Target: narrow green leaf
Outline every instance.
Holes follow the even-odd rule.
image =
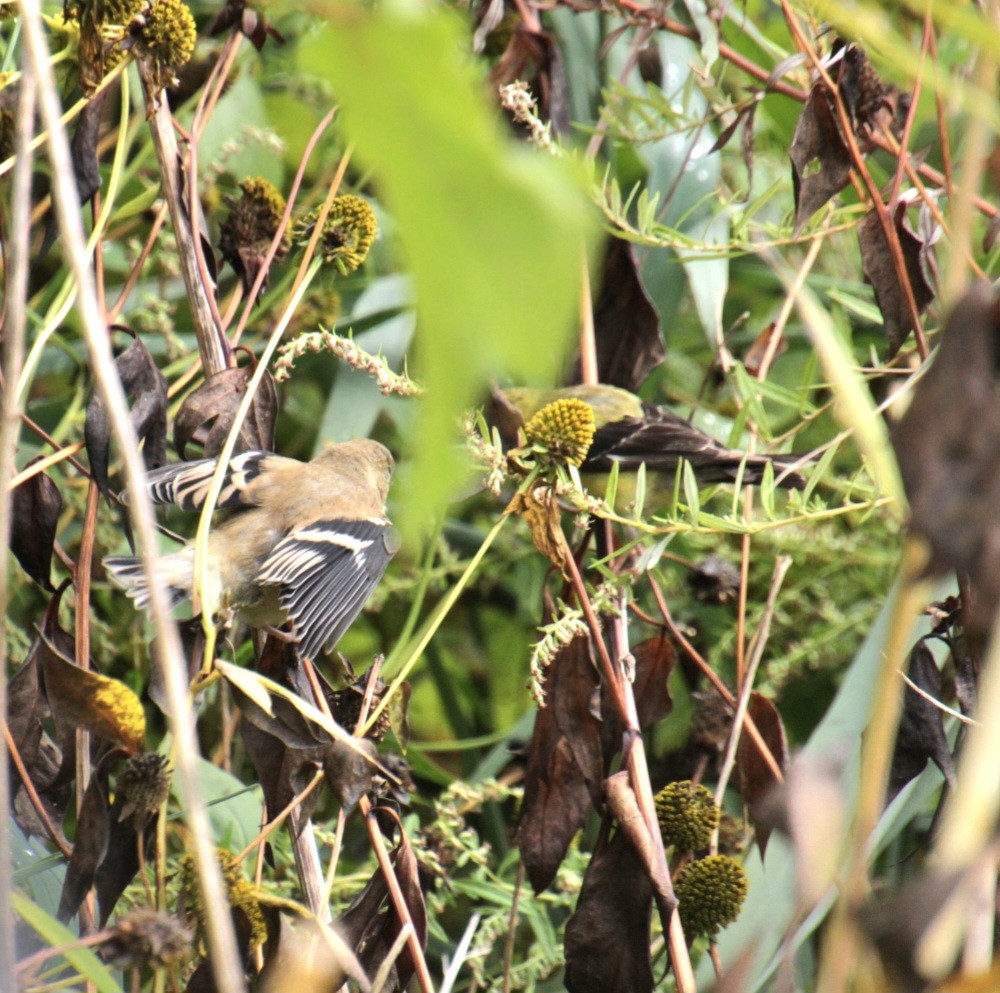
[[[10,894],[11,906],[16,914],[27,924],[52,948],[59,948],[61,956],[88,982],[93,984],[98,993],[120,993],[122,987],[92,949],[79,947],[77,935],[22,894],[15,891]]]

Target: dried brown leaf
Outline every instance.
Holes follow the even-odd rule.
[[[133,336],[132,344],[116,358],[116,369],[127,397],[132,401],[131,418],[140,441],[144,441],[143,454],[147,468],[155,468],[166,463],[166,435],[167,383],[145,346],[138,337]],[[110,439],[110,422],[99,391],[95,389],[88,405],[85,423],[85,441],[93,479],[105,497],[110,493],[108,466]],[[130,333],[126,328],[115,328]]]
[[[759,806],[769,792],[780,784],[758,746],[744,727],[741,733],[736,755],[739,789],[748,806],[755,828],[756,839],[763,855],[771,828],[765,823],[758,823]],[[753,721],[782,772],[788,767],[788,746],[783,724],[776,708],[769,699],[754,690],[750,697],[746,714]]]
[[[634,667],[633,691],[641,730],[645,730],[668,716],[672,709],[672,700],[667,683],[678,659],[672,643],[664,633],[641,642],[632,651]],[[608,770],[615,755],[621,751],[624,729],[612,695],[606,687],[602,687],[601,700],[601,732],[604,769]]]
[[[660,850],[650,835],[650,830],[642,814],[627,772],[622,770],[605,780],[604,790],[610,812],[632,844],[646,869],[652,886],[653,896],[657,904],[664,932],[668,932],[670,919],[677,905],[671,879],[659,855]]]
[[[594,304],[594,333],[599,382],[636,392],[652,370],[662,364],[665,354],[659,316],[642,283],[633,243],[609,236],[603,262],[599,293]],[[569,377],[569,383],[581,382],[580,364],[578,359]]]
[[[889,357],[894,356],[915,327],[901,278],[892,256],[885,233],[876,211],[872,208],[857,227],[863,269],[866,280],[871,283],[884,323],[884,328],[889,344]],[[935,258],[933,251],[934,231],[929,231],[926,238],[914,233],[907,220],[905,203],[899,203],[891,219],[898,236],[906,273],[918,311],[922,313],[935,297],[933,286],[937,279]]]
[[[12,519],[10,539],[10,549],[28,575],[48,591],[54,591],[50,578],[52,558],[58,521],[63,505],[61,494],[53,481],[44,473],[37,473],[12,491]]]
[[[649,934],[653,889],[646,867],[623,831],[619,831],[607,846],[594,853],[586,872],[575,911],[567,923],[565,935],[565,984],[569,993],[652,993],[653,977],[650,957]]]
[[[523,21],[519,21],[505,50],[489,73],[492,92],[496,93],[500,87],[518,81],[524,81],[537,103],[539,119],[551,123],[554,133],[558,135],[569,134],[569,111],[567,81],[561,53],[554,37],[548,33],[531,30]]]
[[[111,823],[108,790],[109,761],[102,761],[95,769],[84,793],[78,817],[72,856],[67,866],[57,914],[57,918],[64,923],[70,920],[76,913],[93,884],[97,871],[107,854]]]
[[[213,457],[219,454],[226,440],[253,373],[253,367],[229,368],[212,375],[186,398],[175,418],[174,433],[175,448],[183,460],[188,443],[196,441],[202,444],[204,457]],[[263,378],[240,430],[234,453],[251,450],[271,451],[274,443],[274,427],[277,410],[277,395],[272,377],[267,372]]]
[[[922,695],[908,685],[905,690],[903,712],[900,720],[890,773],[887,802],[891,801],[907,783],[921,773],[930,759],[935,763],[950,784],[954,783],[955,770],[950,747],[944,728],[942,710],[928,699],[940,700],[942,693],[942,676],[934,657],[923,639],[914,646],[909,659],[908,676],[927,696]]]
[[[600,723],[592,711],[592,702],[598,689],[597,675],[590,659],[588,638],[578,637],[560,650],[547,669],[544,685],[547,705],[537,712],[525,773],[524,796],[516,836],[528,878],[537,894],[550,885],[572,839],[584,825],[592,804],[601,801],[600,786],[603,773],[601,754]]]
[[[840,130],[830,98],[823,84],[821,80],[813,85],[797,122],[790,152],[793,171],[793,187],[795,202],[795,235],[799,233],[813,214],[846,186],[849,179],[852,162],[848,147]]]
[[[561,514],[554,491],[546,487],[537,486],[530,491],[516,493],[504,513],[516,514],[525,520],[534,543],[539,552],[561,571],[565,565],[566,545],[562,530]]]
[[[968,574],[975,593],[964,606],[965,633],[973,640],[985,640],[1000,601],[1000,436],[1000,306],[991,287],[978,283],[957,303],[945,325],[933,364],[918,382],[909,408],[891,433],[911,511],[911,528],[929,542],[931,551],[928,573],[939,576],[951,568]]]

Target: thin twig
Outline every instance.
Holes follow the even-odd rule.
[[[14,385],[20,380],[24,357],[24,338],[27,318],[26,303],[30,265],[30,193],[33,163],[29,149],[35,117],[36,84],[30,72],[25,71],[20,87],[15,135],[16,161],[11,199],[10,229],[4,233],[6,281],[3,320],[3,375],[6,388],[2,392],[2,414],[0,418],[0,536],[9,548],[12,501],[8,482],[12,473],[20,426],[18,398]],[[0,825],[0,988],[15,989],[14,958],[14,917],[11,905],[13,874],[10,831],[11,819],[4,813]],[[8,597],[9,564],[6,560],[0,567],[0,699],[0,714],[8,714],[6,616]],[[8,754],[9,726],[4,722],[4,735],[0,747],[0,812],[12,810]],[[27,70],[27,55],[23,59]]]
[[[774,565],[771,584],[759,627],[752,644],[750,658],[740,692],[728,741],[716,788],[716,803],[721,805],[730,776],[735,765],[737,751],[742,735],[755,676],[764,652],[779,590],[792,561],[791,556],[778,556]]]
[[[38,86],[42,121],[49,130],[48,152],[52,167],[53,197],[66,256],[77,286],[79,315],[95,377],[121,448],[127,484],[134,497],[131,508],[144,568],[150,575],[157,552],[152,508],[144,486],[145,474],[138,443],[98,303],[90,269],[68,141],[60,119],[59,99],[52,73],[38,0],[26,0],[21,4],[23,37],[31,69]],[[242,993],[244,982],[221,874],[211,842],[211,825],[199,791],[197,762],[199,755],[185,682],[186,667],[176,626],[171,617],[162,586],[150,584],[150,609],[157,638],[160,668],[164,675],[167,701],[174,734],[175,764],[193,844],[206,911],[208,937],[216,983],[220,993]]]

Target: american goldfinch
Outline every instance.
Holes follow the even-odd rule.
[[[392,456],[383,445],[366,439],[328,446],[308,464],[264,451],[247,451],[230,460],[216,507],[232,514],[209,534],[206,598],[255,627],[293,622],[299,657],[315,658],[320,651],[332,649],[364,606],[396,549],[393,530],[384,512],[393,464]],[[147,491],[155,504],[173,503],[190,512],[203,508],[218,460],[205,459],[165,466],[148,474]],[[193,541],[176,553],[157,559],[151,580],[167,588],[171,607],[191,597],[195,556]],[[149,578],[136,557],[110,556],[103,560],[110,577],[141,607],[149,606]]]
[[[698,480],[703,483],[735,481],[742,465],[744,484],[760,483],[766,464],[774,464],[776,484],[789,488],[802,488],[805,484],[803,477],[787,467],[796,457],[752,455],[728,449],[686,420],[667,409],[647,403],[626,390],[608,385],[577,385],[560,389],[512,388],[494,390],[484,410],[487,423],[497,428],[505,445],[516,445],[517,431],[545,406],[559,399],[573,399],[585,402],[593,410],[596,429],[580,468],[582,474],[606,474],[616,462],[623,478],[645,464],[648,472],[668,480],[672,492],[674,474],[682,458],[690,463]]]

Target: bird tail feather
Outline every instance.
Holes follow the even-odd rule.
[[[156,559],[150,573],[145,572],[141,558],[129,556],[109,556],[104,558],[103,564],[113,582],[125,591],[126,595],[134,601],[138,608],[147,609],[150,602],[152,584],[165,589],[169,607],[173,609],[190,597],[193,583],[193,556],[186,550],[181,552]]]

